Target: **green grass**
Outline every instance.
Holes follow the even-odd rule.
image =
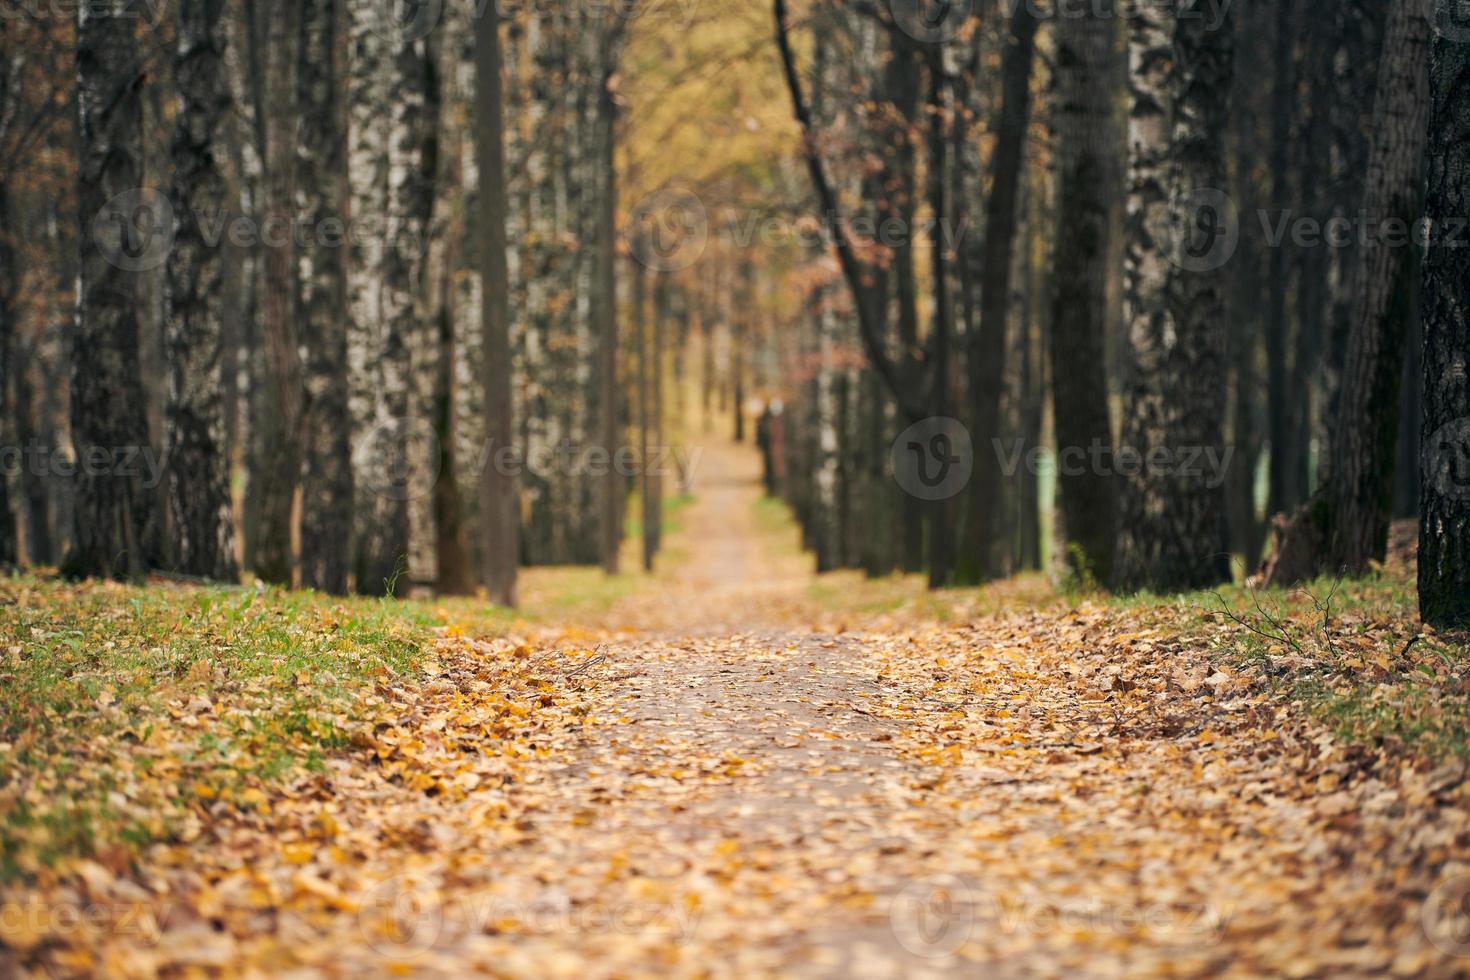
[[[1145,595],[1107,600],[1113,608],[1152,621],[1174,620],[1189,632],[1214,635],[1217,648],[1243,666],[1257,669],[1274,700],[1295,704],[1315,717],[1341,741],[1438,760],[1450,757],[1470,758],[1470,649],[1464,636],[1440,636],[1424,632],[1419,624],[1415,586],[1405,571],[1381,572],[1350,582],[1326,577],[1290,590],[1253,588],[1243,584],[1167,599]]]
[[[173,821],[163,816],[198,798],[237,800],[249,789],[322,768],[325,756],[347,744],[355,727],[364,723],[357,694],[380,678],[412,675],[437,617],[426,604],[369,599],[340,600],[283,591],[64,583],[30,578],[0,579],[0,879],[37,871],[41,865],[100,846],[168,837]]]

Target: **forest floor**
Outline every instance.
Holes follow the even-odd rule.
[[[469,602],[342,601],[271,591],[63,584],[40,576],[0,582],[0,974],[227,975],[806,976],[1470,975],[1470,792],[1466,782],[1470,676],[1463,639],[1420,635],[1403,568],[1352,585],[1261,596],[1244,587],[1172,600],[1066,596],[1038,578],[931,595],[915,580],[812,575],[783,512],[761,499],[751,452],[713,447],[696,468],[692,502],[677,511],[661,571],[604,582],[595,571],[530,571],[516,617]]]

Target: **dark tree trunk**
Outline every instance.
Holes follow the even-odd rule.
[[[1124,423],[1117,460],[1124,482],[1114,582],[1122,589],[1170,592],[1210,587],[1231,578],[1223,476],[1200,460],[1225,466],[1224,424],[1228,340],[1224,303],[1227,279],[1215,250],[1224,247],[1216,237],[1204,237],[1206,211],[1219,203],[1187,197],[1200,189],[1221,188],[1225,175],[1224,135],[1233,69],[1233,7],[1224,5],[1216,25],[1201,17],[1173,18],[1142,15],[1130,22],[1130,56],[1133,102],[1128,135],[1132,152],[1127,273],[1130,348]],[[1159,449],[1167,454],[1163,466],[1149,461]]]
[[[175,569],[184,574],[218,580],[237,578],[223,395],[224,250],[205,241],[199,219],[180,220],[168,263],[166,352],[170,381],[166,418],[170,515]],[[231,104],[224,68],[223,0],[182,0],[178,9],[179,35],[175,68],[181,104],[172,148],[174,214],[212,216],[228,211],[227,187],[222,170],[222,136]]]
[[[1315,496],[1288,521],[1279,522],[1275,551],[1266,568],[1266,580],[1272,584],[1289,585],[1329,571],[1357,575],[1384,557],[1392,508],[1393,479],[1405,344],[1419,269],[1417,248],[1411,246],[1414,222],[1420,211],[1428,97],[1429,0],[1397,0],[1390,15],[1377,97],[1364,208],[1369,233],[1359,247],[1354,329],[1346,358],[1331,455],[1333,471]]]
[[[142,109],[139,97],[143,76],[134,18],[124,0],[78,6],[77,52],[80,159],[77,190],[79,267],[77,320],[72,349],[71,430],[78,470],[75,485],[72,549],[64,568],[72,576],[140,576],[144,570],[143,536],[154,498],[143,477],[120,463],[149,446],[139,365],[138,274],[147,268],[156,268],[159,224],[166,216],[161,201],[147,196],[114,200],[119,194],[139,194]]]
[[[476,18],[476,76],[475,99],[479,262],[482,286],[481,307],[482,382],[485,438],[495,451],[514,446],[510,333],[509,278],[506,254],[507,197],[505,187],[503,85],[498,12],[493,8]],[[517,605],[517,572],[519,561],[519,520],[516,479],[510,469],[495,466],[493,453],[489,464],[480,475],[479,502],[482,542],[482,580],[492,601],[508,607]]]
[[[598,351],[599,387],[598,403],[601,414],[600,444],[611,460],[618,451],[622,426],[622,408],[619,395],[617,354],[618,328],[616,275],[616,177],[615,148],[617,109],[610,78],[604,77],[598,93],[598,147],[601,154],[596,166],[602,185],[601,206],[597,230],[599,288],[597,292],[599,323]],[[615,466],[609,465],[601,485],[600,547],[603,570],[608,574],[618,573],[626,487]]]
[[[1424,453],[1422,513],[1419,559],[1419,591],[1424,622],[1441,629],[1470,627],[1470,384],[1470,254],[1464,238],[1463,218],[1470,213],[1470,160],[1463,151],[1470,134],[1470,45],[1453,31],[1465,29],[1453,20],[1458,6],[1453,0],[1438,0],[1435,15],[1444,28],[1434,40],[1430,71],[1431,103],[1429,119],[1426,215],[1436,232],[1427,252],[1424,271],[1423,422]],[[1458,228],[1455,240],[1444,239],[1450,228]]]
[[[301,299],[300,317],[306,399],[301,504],[301,586],[339,595],[348,592],[354,493],[348,408],[346,276],[343,247],[323,243],[320,234],[302,237],[297,257]],[[326,220],[342,220],[347,206],[346,165],[347,142],[338,43],[344,15],[337,0],[300,0],[300,45],[297,93],[300,124],[296,146],[296,217],[306,228],[319,229]]]
[[[651,437],[654,447],[656,465],[649,477],[649,497],[651,509],[649,523],[652,535],[652,547],[656,556],[662,549],[662,530],[664,486],[663,477],[669,447],[665,439],[664,373],[667,324],[672,314],[671,302],[672,284],[667,274],[658,277],[654,292],[654,307],[651,367],[652,410]]]
[[[283,5],[275,4],[252,14],[266,21],[256,33],[265,49],[257,54],[258,66],[269,74],[255,81],[264,94],[257,106],[257,124],[263,136],[265,222],[262,226],[260,301],[264,356],[256,431],[257,442],[251,492],[257,519],[253,553],[255,574],[265,582],[290,586],[293,576],[293,512],[301,462],[302,372],[295,316],[298,288],[295,278],[291,210],[296,62],[289,15]]]
[[[1057,444],[1061,451],[1073,446],[1085,452],[1094,444],[1111,448],[1112,439],[1105,363],[1106,309],[1111,203],[1109,175],[1115,172],[1113,157],[1122,150],[1112,140],[1113,31],[1108,21],[1091,14],[1082,18],[1062,17],[1056,27],[1057,102],[1053,115],[1057,139],[1058,199],[1052,280],[1054,297],[1049,348]],[[1058,513],[1072,571],[1084,580],[1108,581],[1112,571],[1115,529],[1115,489],[1105,472],[1085,468],[1080,472],[1058,472]]]
[[[634,344],[637,378],[639,473],[637,484],[641,509],[640,518],[643,568],[647,572],[653,571],[656,551],[653,526],[654,514],[649,468],[651,415],[650,354],[648,340],[646,271],[644,265],[634,256],[628,289],[632,292],[630,325],[634,332]]]
[[[980,252],[978,322],[969,324],[968,381],[976,467],[968,497],[969,521],[962,567],[973,568],[982,581],[1004,573],[997,561],[997,520],[1000,510],[1002,475],[991,447],[1000,439],[1001,404],[1007,369],[1007,336],[1023,162],[1030,118],[1031,70],[1039,21],[1029,4],[1021,4],[1012,16],[1010,34],[1001,65],[1001,103],[993,128],[997,140],[990,168],[990,191],[986,206],[983,248]]]
[[[948,85],[935,64],[931,68],[929,103],[929,140],[928,155],[929,201],[938,238],[931,246],[934,316],[932,363],[933,416],[942,418],[951,416],[950,372],[954,330],[954,307],[950,285],[949,258],[943,234],[952,214],[949,198],[951,188],[948,127],[953,110]],[[953,568],[955,549],[954,533],[956,504],[952,498],[931,502],[929,536],[930,588],[939,588],[949,583]]]
[[[18,504],[25,499],[21,493],[21,473],[13,473],[9,455],[21,446],[19,439],[21,426],[15,424],[29,408],[20,401],[20,386],[14,382],[16,345],[13,301],[16,277],[15,253],[10,239],[12,224],[8,186],[0,182],[0,451],[7,455],[0,463],[0,570],[13,566],[19,561]],[[16,94],[7,90],[10,63],[5,34],[7,24],[0,22],[0,119],[5,117],[9,102]]]
[[[1268,507],[1271,513],[1280,513],[1301,503],[1302,495],[1294,480],[1297,449],[1291,424],[1292,404],[1301,394],[1289,384],[1290,368],[1288,351],[1293,349],[1288,307],[1292,244],[1285,238],[1269,250],[1267,301],[1268,426],[1270,451]],[[1292,166],[1292,125],[1297,97],[1294,51],[1294,8],[1299,0],[1276,0],[1273,44],[1270,149],[1273,208],[1296,213],[1294,170]]]

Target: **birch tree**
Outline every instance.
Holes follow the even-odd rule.
[[[1227,247],[1218,222],[1229,222],[1220,205],[1225,176],[1223,139],[1233,67],[1233,3],[1196,1],[1177,5],[1142,4],[1131,22],[1129,47],[1132,106],[1129,121],[1130,164],[1126,288],[1129,341],[1124,420],[1118,458],[1123,479],[1120,532],[1114,579],[1121,588],[1175,591],[1208,587],[1230,579],[1224,487],[1196,462],[1208,454],[1223,460],[1227,334],[1222,249]],[[1156,451],[1167,457],[1163,465],[1154,462]]]
[[[222,168],[222,136],[231,102],[224,70],[225,28],[223,16],[224,0],[182,0],[178,8],[179,28],[175,67],[180,103],[172,149],[174,214],[191,216],[179,224],[167,266],[166,352],[169,374],[169,397],[166,416],[170,516],[176,569],[186,574],[221,580],[234,579],[236,565],[223,398],[223,288],[225,256],[222,248],[205,241],[201,223],[226,212],[229,195]]]
[[[479,255],[483,407],[485,437],[497,449],[514,445],[509,292],[510,287],[506,237],[507,203],[504,152],[503,73],[500,39],[500,18],[494,5],[475,20],[476,64],[475,108]],[[482,540],[482,579],[491,600],[505,606],[516,606],[519,551],[517,488],[513,472],[494,464],[494,452],[480,477],[479,506]]]
[[[149,445],[138,359],[139,322],[136,271],[153,262],[167,216],[158,200],[140,189],[141,123],[139,46],[126,0],[78,5],[77,33],[79,173],[78,177],[79,259],[75,334],[72,349],[71,427],[74,457],[80,462],[75,483],[72,550],[64,564],[68,575],[138,577],[144,570],[143,541],[151,496],[138,470],[113,465],[122,454],[138,452]]]
[[[348,403],[346,279],[343,242],[337,240],[346,212],[346,142],[337,46],[343,14],[339,0],[303,0],[299,11],[300,53],[297,94],[300,123],[296,148],[295,214],[307,234],[301,237],[296,259],[301,292],[300,315],[305,395],[301,519],[301,585],[335,595],[348,591],[353,504],[353,484]]]

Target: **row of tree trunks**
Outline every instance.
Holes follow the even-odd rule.
[[[1417,248],[1392,241],[1387,233],[1395,222],[1411,230],[1420,213],[1428,105],[1429,0],[1396,0],[1389,17],[1374,113],[1374,123],[1363,209],[1369,232],[1360,244],[1354,290],[1356,302],[1331,448],[1332,471],[1311,501],[1278,526],[1274,553],[1265,570],[1266,582],[1288,586],[1327,572],[1359,575],[1384,556],[1391,513],[1404,353],[1420,272]]]

